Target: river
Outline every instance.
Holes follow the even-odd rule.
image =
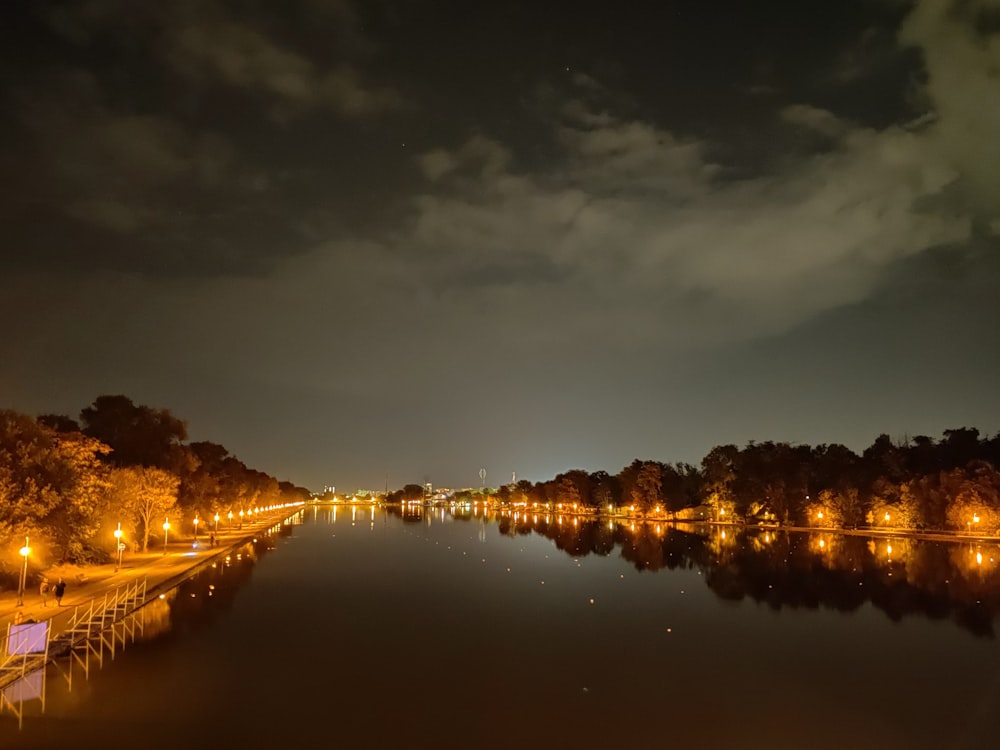
[[[31,684],[20,686],[0,716],[0,747],[224,747],[583,748],[606,746],[735,748],[977,748],[993,745],[1000,732],[1000,653],[994,631],[1000,604],[1000,545],[979,541],[949,544],[894,538],[609,522],[540,514],[484,514],[479,508],[373,508],[369,506],[313,506],[143,608],[112,654],[106,647],[51,666]]]

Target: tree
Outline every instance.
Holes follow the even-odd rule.
[[[80,428],[79,424],[74,420],[66,415],[47,414],[37,416],[38,423],[56,432],[66,433],[79,432]]]
[[[149,467],[124,467],[113,470],[111,474],[110,491],[113,502],[118,506],[133,537],[141,540],[141,551],[147,551],[151,532],[155,524],[158,528],[161,518],[166,519],[168,515],[176,506],[179,478],[161,469]]]
[[[560,503],[564,505],[592,505],[590,476],[586,471],[575,469],[556,476],[552,483],[552,500],[556,503]]]
[[[10,411],[0,411],[0,539],[6,540],[16,535],[26,534],[45,539],[59,560],[77,560],[82,557],[85,544],[95,532],[99,523],[106,471],[100,459],[110,450],[98,441],[78,433],[57,433],[29,416]]]
[[[600,509],[605,510],[620,504],[621,498],[621,491],[620,484],[617,478],[610,475],[604,471],[598,471],[590,475],[590,484],[593,489],[592,494],[593,501]]]
[[[534,491],[534,485],[531,481],[522,479],[517,481],[514,489],[511,494],[511,502],[528,502]]]
[[[735,501],[734,485],[736,478],[736,470],[740,454],[740,450],[734,445],[715,446],[701,461],[702,490],[705,502],[717,510],[724,509],[731,513],[734,509]]]
[[[421,484],[406,484],[402,489],[402,498],[407,501],[415,501],[424,499],[425,489]]]
[[[581,493],[576,483],[570,478],[566,476],[562,476],[556,483],[556,492],[555,499],[558,504],[574,506],[579,504],[581,499]]]
[[[675,466],[667,464],[662,466],[661,476],[662,484],[661,493],[663,503],[668,511],[673,512],[697,505],[701,489],[701,474],[695,467],[685,463],[680,463]]]
[[[187,438],[186,425],[167,410],[135,405],[130,399],[122,395],[97,397],[91,406],[83,409],[80,416],[84,433],[102,441],[113,449],[110,459],[115,466],[145,466],[177,471],[179,463],[187,456],[180,449],[181,443]]]
[[[643,512],[647,512],[654,507],[662,504],[663,471],[663,465],[658,462],[648,461],[643,463],[637,475],[633,495],[637,507]]]
[[[979,432],[977,428],[964,428],[948,429],[943,431],[944,439],[938,445],[938,452],[941,457],[941,463],[946,468],[956,468],[963,467],[979,458],[980,452]]]
[[[57,435],[59,461],[61,466],[57,482],[61,501],[45,516],[39,520],[43,523],[62,560],[82,561],[86,557],[85,549],[98,531],[106,510],[107,468],[101,459],[109,452],[108,447],[97,440],[77,432]]]
[[[948,499],[946,515],[947,523],[951,528],[976,533],[994,534],[1000,526],[1000,474],[991,464],[976,461],[971,463],[965,468],[956,468],[949,472],[942,472],[941,481],[943,491]]]

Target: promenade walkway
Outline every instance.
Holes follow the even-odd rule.
[[[115,572],[115,563],[81,566],[53,566],[43,572],[53,586],[61,576],[66,582],[66,590],[60,607],[57,603],[51,590],[45,607],[39,591],[37,570],[31,576],[24,594],[22,607],[17,605],[18,593],[16,589],[0,589],[0,633],[6,633],[8,624],[20,614],[24,620],[50,620],[53,637],[66,628],[76,605],[86,605],[93,599],[124,585],[146,578],[148,596],[183,579],[195,569],[250,539],[262,531],[296,514],[301,509],[287,507],[260,514],[252,521],[245,521],[240,529],[237,523],[231,529],[221,522],[215,548],[209,545],[211,529],[199,533],[197,547],[191,534],[177,538],[171,538],[165,550],[163,545],[153,546],[145,553],[123,553],[121,570]]]

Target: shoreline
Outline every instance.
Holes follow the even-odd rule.
[[[667,516],[645,515],[620,511],[611,513],[594,509],[556,509],[504,506],[497,504],[484,504],[479,506],[480,510],[496,514],[518,513],[524,516],[561,516],[581,518],[601,522],[613,522],[625,525],[631,524],[706,527],[716,527],[731,529],[809,533],[826,533],[852,536],[897,537],[951,543],[1000,543],[1000,534],[981,534],[943,529],[918,529],[879,527],[844,528],[831,526],[801,526],[772,523],[755,524],[736,521],[720,521],[708,519],[684,519]],[[447,508],[453,511],[459,509],[448,502],[418,506],[427,509]],[[407,502],[399,503],[379,503],[384,507],[407,508]],[[318,504],[352,504],[327,502]],[[353,503],[353,505],[364,506],[368,503]]]
[[[237,547],[251,540],[261,532],[298,515],[304,506],[299,505],[290,513],[288,508],[277,510],[252,522],[244,522],[242,529],[221,529],[216,535],[216,546],[208,547],[209,532],[199,534],[197,547],[193,536],[170,542],[166,546],[123,556],[121,568],[116,572],[114,562],[95,565],[57,565],[40,572],[53,584],[62,576],[67,585],[62,604],[58,606],[50,590],[45,607],[38,586],[38,573],[33,574],[33,582],[24,590],[23,605],[17,605],[18,591],[10,589],[0,590],[0,629],[6,638],[7,627],[20,613],[24,620],[51,621],[51,637],[55,637],[64,629],[76,608],[119,588],[145,578],[147,599],[172,588]]]
[[[0,590],[0,628],[6,633],[6,627],[20,613],[24,619],[53,620],[53,632],[58,632],[63,619],[68,620],[75,607],[89,603],[94,598],[145,577],[147,582],[147,596],[155,596],[175,586],[233,549],[254,538],[257,533],[292,518],[306,508],[305,503],[289,514],[284,508],[252,523],[245,521],[243,529],[221,529],[216,535],[216,547],[209,547],[200,543],[208,534],[199,535],[199,546],[194,547],[194,536],[168,543],[165,553],[158,550],[129,554],[117,572],[113,563],[94,565],[56,565],[43,572],[52,584],[61,576],[67,581],[67,590],[61,606],[57,606],[52,592],[48,596],[48,606],[43,606],[36,574],[32,583],[24,592],[24,605],[17,605],[18,591],[11,589]],[[834,527],[811,527],[771,524],[756,526],[740,522],[654,517],[619,512],[612,514],[582,510],[552,510],[513,508],[491,505],[479,509],[495,514],[517,512],[527,515],[567,516],[626,525],[637,524],[751,530],[765,532],[819,533],[852,536],[913,539],[949,543],[1000,544],[1000,537],[986,534],[968,534],[943,530],[889,529],[876,527],[849,529]],[[317,502],[313,505],[352,505],[369,508],[371,503],[341,503]],[[401,507],[397,504],[379,503],[379,507]]]

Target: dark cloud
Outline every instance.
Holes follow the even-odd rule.
[[[584,4],[355,3],[314,0],[285,4],[180,2],[124,11],[122,2],[93,0],[22,14],[26,35],[3,53],[3,168],[13,191],[0,210],[6,237],[0,257],[0,316],[18,321],[0,386],[15,409],[76,412],[100,393],[128,393],[135,401],[173,408],[200,437],[221,441],[245,459],[308,484],[405,482],[476,483],[479,468],[538,479],[573,466],[616,470],[636,456],[694,461],[714,443],[764,439],[862,442],[884,431],[933,432],[951,421],[996,430],[1000,407],[989,382],[997,350],[990,310],[1000,228],[997,142],[995,2],[823,4],[676,3],[649,14]]]
[[[29,42],[13,40],[3,68],[4,98],[11,120],[6,129],[5,172],[18,189],[0,211],[11,238],[1,256],[8,267],[29,267],[50,264],[73,271],[110,269],[199,276],[226,273],[261,273],[281,258],[300,252],[317,237],[314,225],[325,216],[323,185],[301,186],[311,153],[282,122],[312,113],[346,121],[371,118],[399,108],[403,99],[389,87],[369,82],[354,66],[376,52],[366,41],[351,7],[344,3],[303,2],[295,7],[298,26],[275,32],[264,9],[234,9],[223,3],[181,3],[132,9],[126,2],[96,1],[37,8],[37,13],[21,19],[25,28],[44,40],[55,53],[39,60]],[[338,45],[316,50],[313,57],[294,47],[292,32],[305,33],[319,18],[330,25]],[[346,188],[331,164],[322,180],[333,197]],[[335,123],[325,129],[331,139],[339,135]],[[313,190],[304,205],[299,199],[303,188]],[[219,101],[225,101],[229,111],[216,109]],[[276,147],[260,148],[267,139]]]

